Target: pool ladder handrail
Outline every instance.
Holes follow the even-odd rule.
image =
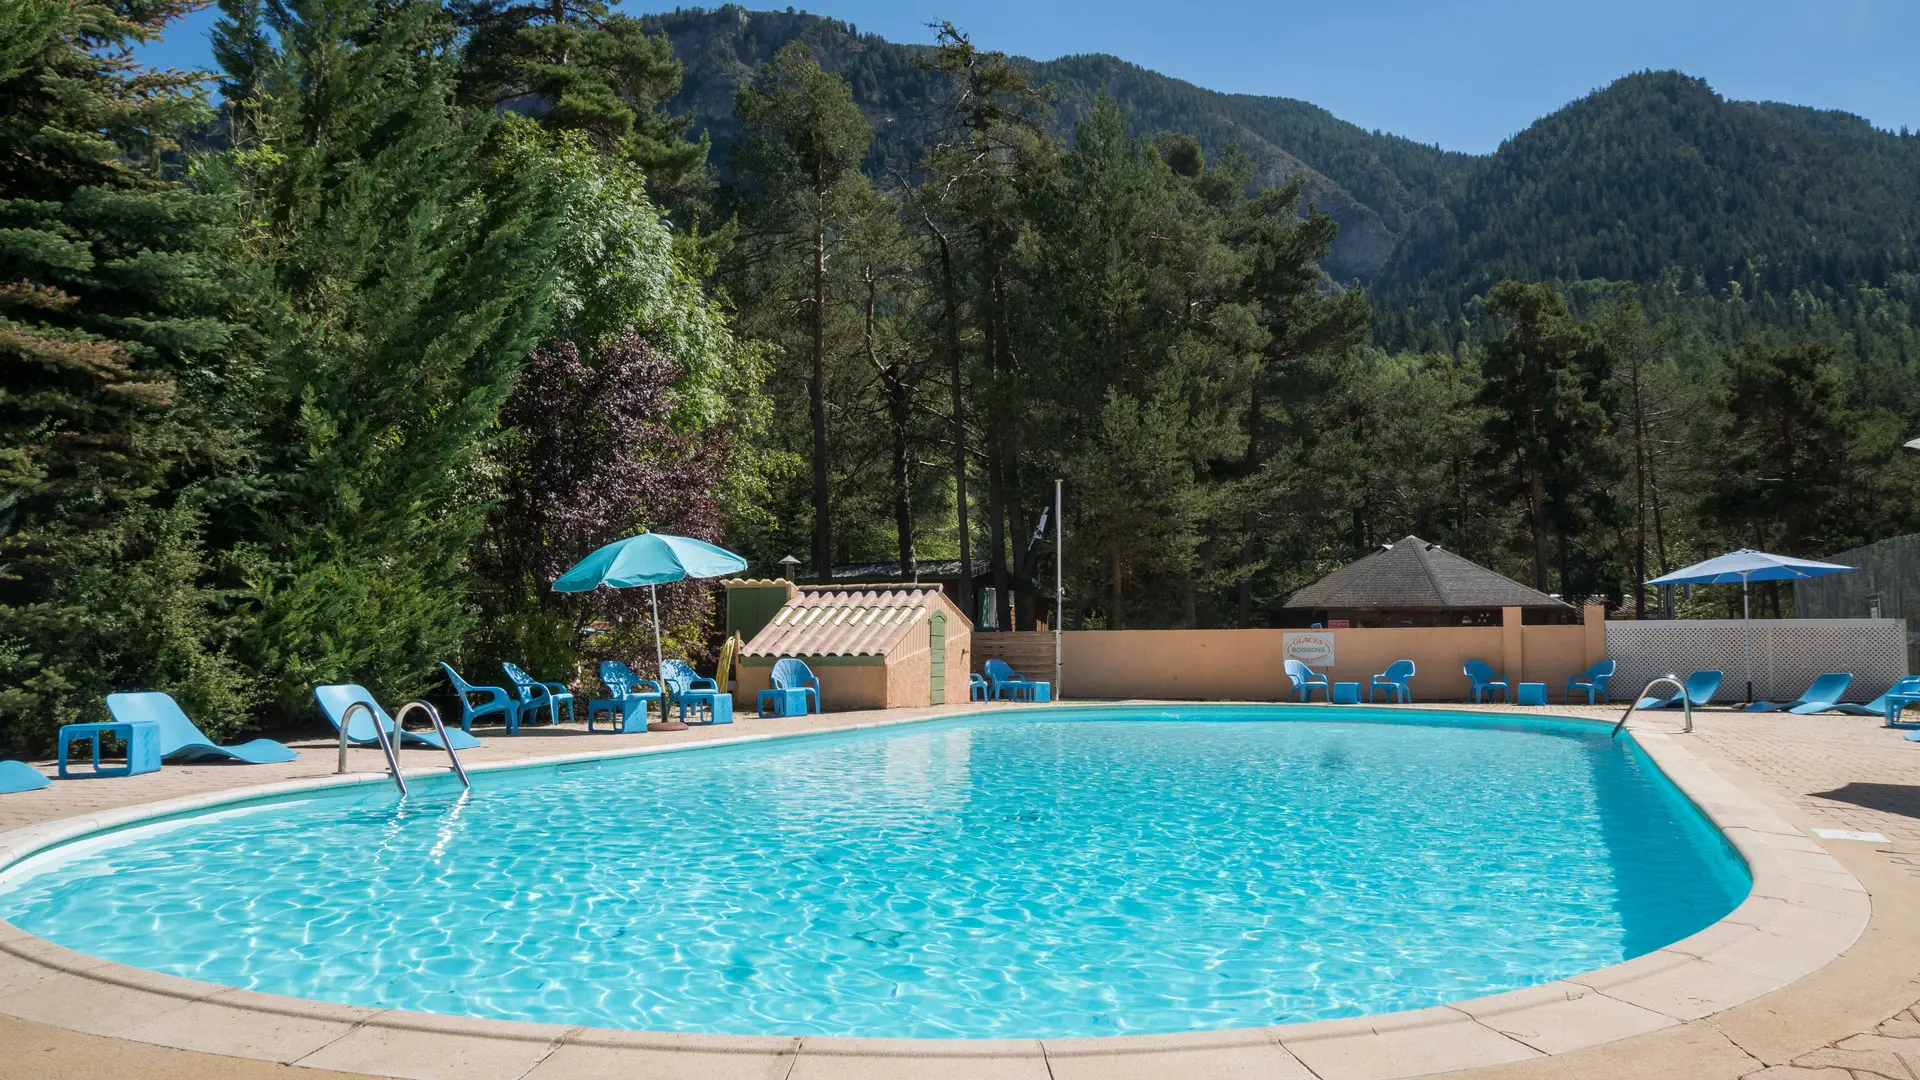
[[[470,789],[471,784],[451,742],[446,728],[436,708],[425,700],[412,700],[403,705],[394,718],[394,735],[390,738],[370,701],[356,701],[347,708],[340,723],[339,754],[337,772],[343,774],[347,772],[350,721],[356,709],[367,712],[397,788],[404,798],[409,792],[398,763],[398,740],[409,714],[417,709],[427,713],[449,757],[453,768],[464,788]]]
[[[1647,683],[1641,694],[1635,698],[1610,734],[1610,739],[1617,735],[1638,706],[1639,701],[1644,699],[1655,686],[1664,683],[1671,685],[1678,691],[1685,718],[1683,733],[1692,733],[1691,704],[1686,686],[1675,673],[1656,677]]]

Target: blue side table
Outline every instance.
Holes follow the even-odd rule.
[[[780,689],[760,690],[757,701],[757,710],[760,717],[768,716],[768,704],[772,703],[774,716],[787,717],[805,715],[808,708],[807,688],[796,688]]]
[[[1900,695],[1890,694],[1886,696],[1885,711],[1885,726],[1890,727],[1900,727],[1909,728],[1920,726],[1900,719],[1902,711],[1906,707],[1920,706],[1920,695]]]
[[[1020,684],[1019,691],[1019,699],[1031,702],[1051,702],[1050,683],[1043,681],[1030,681]]]
[[[1356,682],[1335,682],[1333,686],[1330,701],[1335,704],[1359,704],[1360,694],[1360,684]]]
[[[1547,705],[1546,692],[1546,684],[1539,682],[1523,682],[1518,685],[1516,704],[1522,706],[1543,706]]]
[[[115,777],[136,775],[158,771],[161,765],[159,724],[152,722],[104,722],[64,725],[59,729],[58,774],[62,779],[93,777]],[[102,765],[100,748],[102,736],[110,734],[118,738],[127,747],[127,761],[120,765]],[[92,772],[72,773],[69,768],[70,742],[85,740],[91,743]]]

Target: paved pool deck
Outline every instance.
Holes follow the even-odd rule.
[[[1920,813],[1920,747],[1869,718],[1749,715],[1713,710],[1697,713],[1694,734],[1677,733],[1678,715],[1636,717],[1633,727],[1650,754],[1717,822],[1754,866],[1756,894],[1725,920],[1694,937],[1614,968],[1511,994],[1407,1013],[1242,1031],[1094,1040],[925,1041],[682,1036],[431,1017],[270,997],[140,971],[70,952],[0,923],[0,1076],[12,1080],[129,1077],[191,1080],[397,1076],[434,1080],[931,1078],[1384,1080],[1409,1075],[1557,1080],[1641,1077],[1695,1080],[1920,1080]],[[300,760],[280,766],[190,765],[130,779],[57,782],[48,790],[0,797],[0,865],[18,851],[142,813],[155,803],[203,805],[258,786],[324,782],[336,769],[334,743],[296,742]],[[733,726],[631,736],[588,735],[580,725],[532,729],[518,738],[481,730],[484,746],[462,754],[469,766],[888,724],[972,710],[973,706],[758,720],[747,716]],[[385,783],[379,750],[352,750],[348,783]],[[426,771],[444,767],[444,756],[409,749],[402,763]],[[1880,833],[1885,843],[1819,838],[1814,829]],[[1554,707],[1551,712],[1611,721],[1619,710]]]

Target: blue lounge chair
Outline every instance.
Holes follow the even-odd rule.
[[[1799,698],[1790,703],[1755,702],[1748,705],[1745,711],[1758,712],[1785,711],[1796,714],[1806,715],[1825,711],[1834,707],[1850,685],[1853,677],[1851,673],[1827,673],[1819,676]]]
[[[771,689],[760,691],[757,700],[757,710],[761,716],[766,716],[769,702],[773,703],[775,710],[774,715],[783,716],[802,714],[821,711],[818,679],[803,662],[794,658],[782,658],[773,665],[770,675]],[[813,706],[808,709],[809,695]]]
[[[641,679],[623,662],[608,660],[599,664],[599,679],[607,689],[610,697],[590,700],[588,730],[594,732],[596,715],[602,711],[619,716],[611,726],[616,733],[628,733],[645,730],[649,703],[661,703],[661,716],[665,718],[665,707],[660,686],[654,681]],[[633,723],[637,712],[639,723]],[[642,692],[639,687],[651,688]]]
[[[1724,677],[1724,673],[1718,670],[1693,671],[1685,681],[1685,695],[1691,707],[1695,709],[1702,708],[1711,702]],[[1668,697],[1642,697],[1635,705],[1636,711],[1674,707],[1681,703],[1681,695],[1676,694]]]
[[[187,761],[210,758],[226,758],[249,764],[268,764],[290,762],[298,758],[296,752],[279,742],[263,738],[232,746],[217,746],[197,728],[169,695],[159,692],[112,693],[106,697],[106,705],[114,720],[121,723],[150,722],[158,724],[161,759],[175,758]]]
[[[1617,672],[1617,662],[1611,659],[1602,659],[1580,675],[1569,678],[1566,685],[1566,700],[1571,705],[1575,691],[1584,691],[1589,705],[1593,705],[1596,694],[1603,702],[1612,703],[1606,683]]]
[[[42,789],[50,786],[51,780],[43,773],[25,762],[14,760],[0,760],[0,794],[8,794]]]
[[[508,735],[517,734],[519,723],[519,704],[504,688],[489,686],[478,686],[467,683],[449,664],[442,662],[441,666],[460,702],[462,710],[460,725],[462,731],[470,731],[472,720],[498,712],[502,714]],[[473,695],[488,695],[486,699],[475,705],[471,699]]]
[[[1031,699],[1037,687],[1045,684],[1030,680],[1012,670],[1004,660],[993,658],[985,661],[983,668],[985,677],[989,685],[989,700],[1016,700]]]
[[[558,725],[558,705],[564,702],[569,710],[569,723],[574,720],[574,696],[564,684],[537,681],[531,675],[512,663],[502,662],[502,669],[517,690],[519,698],[518,710],[521,714],[536,713],[543,705],[550,711],[550,725]]]
[[[709,724],[732,724],[731,695],[720,690],[715,679],[699,677],[692,667],[683,661],[675,659],[663,661],[663,680],[671,690],[671,699],[678,704],[681,721],[686,723],[689,709],[693,709],[696,717],[703,711]]]
[[[1512,700],[1507,681],[1484,661],[1479,659],[1469,659],[1463,665],[1463,673],[1469,678],[1471,685],[1471,698],[1474,703],[1481,703],[1483,694],[1498,688],[1503,700],[1510,703]]]
[[[1302,702],[1311,702],[1311,691],[1317,687],[1323,692],[1323,700],[1330,700],[1330,685],[1326,675],[1314,673],[1304,662],[1289,658],[1283,661],[1283,666],[1290,683],[1289,698],[1297,694]]]
[[[393,719],[364,687],[357,684],[335,684],[315,687],[314,695],[328,721],[337,732],[350,709],[353,714],[347,722],[347,736],[350,742],[360,745],[377,744],[378,740],[374,726],[376,720],[391,738],[395,728]],[[439,749],[445,749],[437,735],[431,730],[420,731],[402,730],[400,745],[417,744]],[[448,729],[447,736],[453,750],[468,749],[480,746],[480,741],[466,732]],[[372,716],[365,710],[351,708],[357,702],[365,702],[372,710]]]
[[[1827,711],[1836,711],[1853,715],[1871,716],[1881,718],[1885,716],[1888,695],[1911,695],[1920,694],[1920,674],[1899,679],[1886,693],[1881,695],[1873,701],[1864,705],[1836,701]]]
[[[1385,689],[1391,693],[1395,702],[1409,703],[1413,701],[1409,681],[1417,673],[1415,663],[1410,660],[1398,660],[1390,664],[1385,672],[1373,676],[1368,691],[1368,702],[1372,703],[1377,690]]]

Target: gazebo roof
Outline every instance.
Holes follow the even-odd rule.
[[[1410,535],[1388,547],[1353,562],[1293,594],[1283,606],[1292,609],[1333,610],[1434,610],[1515,607],[1572,610],[1572,606],[1418,538]]]

